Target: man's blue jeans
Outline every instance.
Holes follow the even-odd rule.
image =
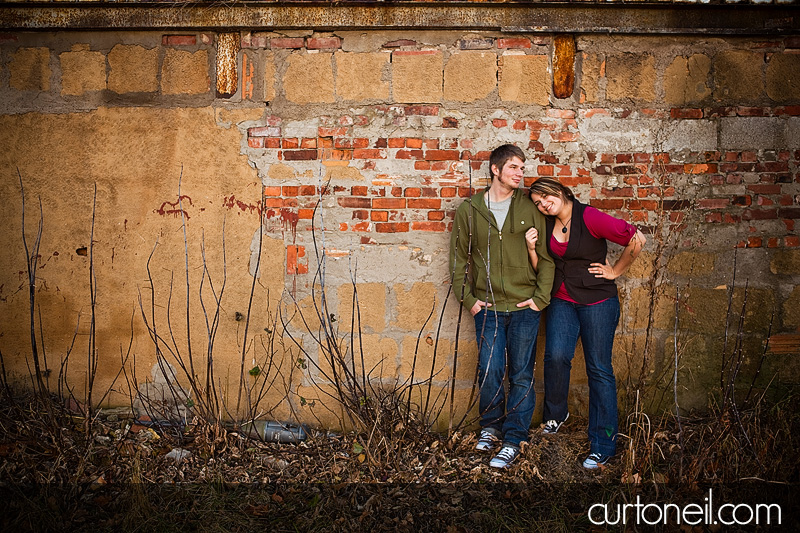
[[[589,422],[588,431],[591,453],[615,455],[618,424],[616,382],[612,365],[612,352],[614,336],[620,315],[620,305],[617,296],[593,305],[584,305],[553,298],[547,308],[546,327],[546,343],[544,361],[544,381],[545,387],[544,420],[562,421],[566,418],[571,366],[579,336],[582,342],[589,387]]]
[[[519,447],[521,442],[528,440],[528,433],[535,405],[535,395],[533,379],[536,341],[541,313],[530,308],[512,312],[497,312],[483,309],[474,316],[479,353],[478,383],[480,388],[479,405],[481,416],[480,426],[502,439],[504,445]],[[504,382],[507,369],[509,384],[507,397]]]

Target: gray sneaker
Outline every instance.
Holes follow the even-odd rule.
[[[490,461],[489,466],[493,468],[508,468],[514,460],[519,456],[520,449],[509,446],[503,446],[496,456]]]
[[[543,433],[546,434],[553,434],[557,433],[560,428],[563,424],[570,417],[568,412],[566,416],[562,421],[553,420],[549,420],[544,424]]]

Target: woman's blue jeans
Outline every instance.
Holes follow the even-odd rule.
[[[535,349],[541,313],[530,308],[512,312],[497,312],[483,309],[474,316],[479,353],[479,369],[478,373],[480,421],[480,426],[503,440],[504,445],[519,447],[520,443],[528,440],[528,434],[535,405],[534,376]],[[507,396],[504,383],[507,370],[509,383]]]
[[[589,387],[589,418],[588,433],[591,453],[615,455],[618,424],[616,382],[612,365],[612,354],[613,342],[620,315],[620,305],[617,296],[594,305],[584,305],[553,298],[546,311],[546,343],[544,361],[544,383],[545,387],[544,420],[562,421],[567,417],[570,373],[578,338],[581,338]]]

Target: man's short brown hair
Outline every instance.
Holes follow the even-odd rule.
[[[507,161],[514,157],[518,157],[521,161],[525,161],[526,157],[523,151],[518,147],[512,144],[504,144],[494,149],[491,154],[489,159],[490,167],[489,169],[492,180],[496,177],[492,168],[496,165],[498,172],[502,172],[502,170]]]

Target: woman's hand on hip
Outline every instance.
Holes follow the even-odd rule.
[[[606,260],[606,264],[598,263],[591,263],[588,271],[593,274],[597,278],[603,278],[611,280],[615,280],[618,276],[615,272],[613,266]]]

